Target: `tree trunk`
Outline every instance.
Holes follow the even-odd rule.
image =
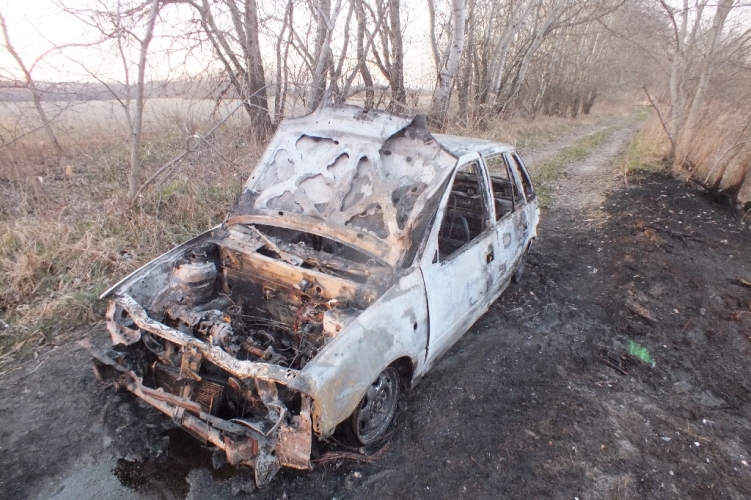
[[[2,29],[6,48],[10,54],[14,59],[23,73],[27,89],[30,91],[33,103],[42,124],[44,130],[57,155],[62,156],[64,152],[53,131],[49,120],[42,106],[40,92],[34,81],[30,72],[17,52],[11,43],[5,20],[0,12],[0,26]]]
[[[529,48],[523,55],[518,71],[514,77],[511,90],[506,96],[502,105],[498,111],[502,114],[512,99],[516,96],[525,80],[531,59],[540,47],[549,28],[558,17],[563,10],[563,6],[557,5],[550,10],[550,11],[543,21],[541,25],[537,27],[533,40]],[[499,87],[498,92],[502,91]]]
[[[276,82],[274,100],[274,122],[278,123],[282,120],[284,113],[285,86],[287,79],[287,62],[288,50],[290,43],[286,43],[284,47],[284,54],[282,51],[282,44],[284,40],[284,36],[289,24],[290,35],[292,30],[293,0],[288,0],[287,6],[285,12],[282,28],[276,43]]]
[[[268,110],[267,90],[263,63],[261,55],[259,39],[258,12],[256,0],[245,0],[245,28],[247,53],[248,60],[247,64],[248,70],[248,100],[253,109],[251,113],[251,124],[257,140],[261,141],[265,139],[271,129],[271,122]]]
[[[330,44],[331,40],[331,36],[341,7],[341,0],[338,0],[333,12],[332,11],[331,0],[320,0],[315,4],[317,21],[317,28],[315,45],[315,65],[312,72],[311,82],[307,96],[306,108],[310,113],[320,105],[326,90],[326,78],[333,61]]]
[[[590,113],[595,101],[597,96],[597,92],[595,88],[588,89],[588,91],[584,100],[582,104],[582,113],[586,115]]]
[[[674,169],[681,169],[688,154],[690,145],[693,141],[696,123],[700,112],[705,106],[705,96],[709,80],[713,72],[715,64],[714,57],[717,43],[725,22],[734,4],[734,0],[720,0],[717,6],[712,25],[708,33],[708,39],[700,68],[699,81],[688,112],[676,138],[676,149],[674,159]]]
[[[264,70],[260,52],[258,33],[258,20],[257,5],[255,0],[244,0],[244,12],[240,13],[235,0],[225,0],[230,11],[237,38],[241,48],[243,61],[242,69],[243,83],[240,94],[245,101],[245,105],[251,121],[251,129],[256,140],[264,140],[272,126],[268,112],[268,105]]]
[[[373,52],[374,62],[388,82],[391,89],[391,100],[387,108],[392,111],[403,111],[406,107],[406,90],[404,85],[403,66],[403,46],[399,8],[399,0],[389,0],[387,5],[381,0],[376,0],[376,9],[379,19],[385,19],[386,22],[378,23],[379,29],[377,30],[381,43],[382,54],[380,56],[378,49],[374,47]]]
[[[372,109],[374,105],[375,101],[374,84],[372,76],[367,66],[367,51],[364,45],[364,40],[366,29],[366,18],[364,9],[362,3],[363,0],[355,0],[355,11],[357,22],[357,54],[358,68],[365,87],[365,100],[364,105],[366,109]]]
[[[471,1],[467,18],[468,30],[468,36],[467,45],[469,50],[464,50],[464,65],[461,72],[461,77],[457,85],[458,95],[459,113],[461,117],[466,117],[468,109],[471,89],[472,85],[473,63],[473,49],[475,42],[475,30],[472,25],[474,14],[474,8],[475,2]]]
[[[131,199],[135,198],[137,192],[139,187],[140,166],[140,154],[141,136],[143,120],[143,113],[145,102],[145,71],[147,62],[148,48],[152,40],[154,27],[158,13],[160,9],[160,0],[152,0],[149,15],[146,26],[146,31],[140,42],[139,53],[139,60],[137,68],[137,77],[135,103],[135,107],[132,127],[131,125],[130,156],[129,189],[128,194]]]
[[[466,23],[466,0],[453,0],[453,21],[454,29],[448,59],[444,68],[439,68],[438,77],[438,84],[433,96],[431,120],[433,126],[439,130],[443,127],[448,109],[451,89],[463,50],[464,46],[464,39]]]
[[[244,102],[244,107],[250,119],[255,139],[264,140],[271,128],[266,89],[265,75],[259,48],[257,4],[255,0],[244,0],[245,13],[241,14],[234,0],[223,0],[229,9],[235,33],[228,32],[226,28],[219,29],[211,9],[214,4],[206,0],[202,0],[200,5],[195,1],[189,2],[199,14],[201,25],[218,58],[224,66],[226,73],[237,93]],[[238,56],[228,42],[228,38],[237,40],[241,47],[242,57]]]
[[[489,67],[487,86],[484,102],[491,109],[495,106],[496,100],[501,90],[501,82],[503,78],[508,52],[510,45],[532,11],[534,6],[538,4],[537,0],[528,0],[522,11],[518,9],[512,10],[509,21],[502,34],[499,38],[495,47]]]
[[[404,72],[403,63],[404,59],[400,12],[400,0],[389,0],[390,38],[392,54],[391,55],[391,75],[390,82],[392,89],[392,98],[394,102],[402,105],[406,105],[406,91],[404,83]]]

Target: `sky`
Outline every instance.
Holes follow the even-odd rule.
[[[58,0],[0,0],[0,10],[6,19],[11,41],[28,67],[41,55],[55,46],[84,43],[97,39],[97,33],[73,16],[63,13]],[[40,81],[92,81],[91,71],[107,81],[123,81],[123,71],[122,62],[112,57],[106,57],[100,49],[68,47],[63,54],[53,52],[45,55],[33,70],[33,77]],[[402,20],[405,33],[405,79],[408,86],[423,87],[432,84],[435,73],[428,41],[427,18],[424,0],[405,0],[402,7]],[[168,57],[160,45],[166,44],[165,40],[159,38],[159,30],[169,30],[168,23],[177,21],[178,12],[172,4],[169,13],[164,9],[151,49],[152,55],[149,61],[151,78],[157,80],[162,79],[170,73],[170,69],[185,62],[184,53],[173,51]],[[20,77],[21,73],[12,57],[0,47],[0,78]],[[212,59],[210,54],[187,59],[188,72],[200,73]],[[265,55],[269,76],[274,60],[271,41],[267,39]],[[64,0],[66,7],[84,7],[91,4],[92,0]],[[81,65],[78,61],[85,61],[85,68]],[[345,12],[340,17],[342,22]]]
[[[0,0],[0,10],[5,18],[11,40],[16,50],[21,56],[28,67],[43,53],[56,45],[79,43],[87,38],[87,32],[82,23],[77,23],[60,13],[60,9],[53,0]],[[34,72],[34,76],[40,80],[49,79],[55,80],[66,79],[63,75],[72,69],[67,58],[49,56],[46,64],[42,62]],[[0,68],[18,75],[17,66],[14,59],[4,50],[0,50]]]

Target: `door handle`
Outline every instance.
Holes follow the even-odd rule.
[[[487,264],[491,263],[494,259],[494,254],[493,250],[490,250],[488,254],[486,254],[486,264]]]

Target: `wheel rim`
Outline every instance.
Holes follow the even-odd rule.
[[[399,382],[398,373],[393,367],[389,367],[381,373],[369,387],[356,412],[353,421],[354,432],[358,440],[363,444],[368,444],[382,436],[393,418],[397,404],[399,392]]]

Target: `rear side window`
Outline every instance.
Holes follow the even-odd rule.
[[[520,180],[521,180],[523,189],[527,200],[532,200],[535,195],[529,175],[521,159],[517,154],[513,154],[512,157],[515,164],[520,175]]]
[[[502,155],[498,155],[484,159],[491,177],[492,186],[496,217],[497,221],[513,211],[514,204],[519,202],[520,198],[517,189],[516,184],[511,176],[507,164]]]

